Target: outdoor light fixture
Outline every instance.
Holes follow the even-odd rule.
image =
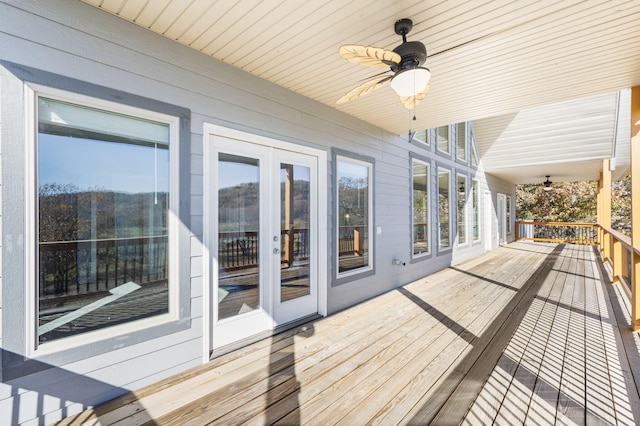
[[[551,186],[553,182],[549,180],[550,175],[547,175],[546,178],[547,178],[546,181],[543,182],[544,186],[543,190],[548,191],[552,190],[552,186]]]
[[[392,89],[401,97],[415,96],[415,95],[423,92],[426,88],[431,76],[430,72],[427,68],[421,67],[417,67],[400,71],[393,77],[390,84]]]

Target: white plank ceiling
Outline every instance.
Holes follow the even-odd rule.
[[[602,95],[605,102],[618,95],[613,92],[640,84],[640,0],[493,0],[313,0],[81,0],[87,3],[267,80],[366,121],[395,134],[457,122],[483,119],[477,138],[486,138],[496,133],[485,129],[499,125],[522,110]],[[335,101],[351,89],[381,70],[347,62],[338,55],[338,47],[344,44],[360,44],[392,49],[402,41],[394,32],[393,23],[400,18],[412,18],[414,26],[407,39],[423,41],[430,56],[425,64],[432,72],[431,88],[425,100],[415,109],[417,120],[412,123],[413,112],[404,108],[395,94],[388,86],[344,105],[334,106]],[[480,153],[488,173],[504,169],[516,154],[522,156],[524,150],[506,155],[493,147],[496,140],[480,140]],[[614,131],[593,141],[591,157],[600,157],[612,151]],[[512,127],[514,146],[530,147],[532,138]],[[522,181],[524,176],[513,176],[503,170],[503,178]],[[543,120],[554,116],[538,115],[538,125],[545,126]],[[548,150],[548,162],[559,162]],[[536,179],[549,173],[537,172]],[[554,143],[570,143],[555,138]]]

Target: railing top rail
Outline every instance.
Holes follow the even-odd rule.
[[[624,247],[629,250],[633,250],[636,254],[640,255],[640,250],[632,246],[632,242],[631,237],[613,229],[608,227],[603,226],[599,224],[598,225],[601,229],[612,236],[612,237],[621,242]]]

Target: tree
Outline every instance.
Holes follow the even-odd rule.
[[[588,222],[595,223],[597,219],[597,183],[593,180],[583,182],[571,182],[553,183],[551,191],[545,191],[543,186],[539,184],[532,184],[516,185],[516,200],[517,220],[523,220],[569,222]],[[630,229],[631,208],[630,203],[630,174],[612,183],[612,199],[611,206],[612,228],[629,235]]]
[[[552,221],[563,222],[596,222],[596,206],[597,184],[593,180],[584,182],[572,182],[554,183],[551,191],[546,191],[541,184],[532,184],[518,185],[516,189],[516,207],[518,220]]]

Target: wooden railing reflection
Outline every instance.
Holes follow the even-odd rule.
[[[245,231],[243,232],[220,232],[218,235],[218,261],[219,269],[229,271],[243,269],[257,266],[259,263],[259,235],[258,231]],[[291,230],[285,229],[281,229],[281,263],[289,267],[295,259],[307,260],[309,256],[309,229],[292,228]]]
[[[157,283],[167,280],[167,235],[158,236],[46,242],[39,242],[39,295],[41,299],[71,295],[79,295],[106,291],[132,280],[138,284]]]
[[[368,249],[367,244],[368,238],[365,238],[365,232],[367,227],[363,225],[361,226],[339,226],[339,256],[348,255],[362,256]]]

